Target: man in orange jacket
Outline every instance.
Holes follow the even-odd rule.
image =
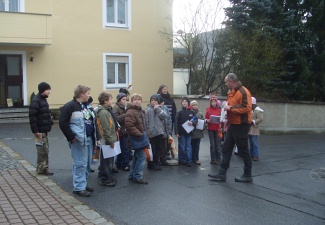
[[[226,138],[224,144],[222,151],[223,155],[222,162],[218,172],[214,174],[207,175],[219,181],[226,181],[226,173],[229,167],[230,161],[232,154],[233,149],[235,144],[237,145],[239,156],[243,157],[244,165],[244,174],[240,177],[236,177],[235,180],[237,182],[252,182],[252,176],[251,172],[252,168],[252,162],[248,146],[248,134],[252,120],[252,109],[251,94],[247,88],[245,88],[234,73],[229,73],[224,80],[226,84],[229,89],[228,94],[227,103],[224,107],[225,110],[227,110],[227,121],[228,125]]]

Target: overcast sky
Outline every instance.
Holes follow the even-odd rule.
[[[200,1],[201,0],[173,0],[173,19],[174,27],[173,25],[174,32],[175,32],[180,29],[184,30],[188,29],[182,24],[181,20],[187,17],[188,19],[189,14],[195,9]],[[211,4],[208,8],[208,10],[214,8],[215,11],[217,15],[218,15],[216,19],[218,24],[216,28],[221,28],[220,22],[221,23],[225,17],[224,12],[222,8],[230,5],[228,1],[229,0],[205,0],[203,1],[207,4]]]

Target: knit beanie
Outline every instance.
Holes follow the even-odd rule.
[[[197,101],[195,100],[194,100],[190,102],[190,105],[192,106],[195,105],[193,104],[198,105]]]
[[[211,95],[213,96],[210,96],[210,102],[214,100],[217,102],[218,102],[217,97],[215,95]]]
[[[127,97],[128,96],[124,93],[119,93],[116,98],[117,100],[118,103],[123,97]]]
[[[51,89],[51,88],[49,84],[45,82],[41,82],[38,86],[39,93],[42,93],[46,90]]]
[[[120,88],[119,91],[119,93],[124,93],[126,95],[130,95],[129,91],[125,88]]]
[[[183,97],[181,100],[181,101],[186,100],[189,106],[190,104],[190,99],[187,97]]]
[[[160,95],[156,94],[152,95],[150,98],[150,103],[152,99],[158,100],[157,101],[159,104],[160,102]]]

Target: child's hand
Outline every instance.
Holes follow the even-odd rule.
[[[192,126],[192,122],[190,120],[188,123],[189,126]]]

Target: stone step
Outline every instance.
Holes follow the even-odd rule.
[[[0,123],[22,123],[29,122],[29,108],[1,108],[0,111]]]

